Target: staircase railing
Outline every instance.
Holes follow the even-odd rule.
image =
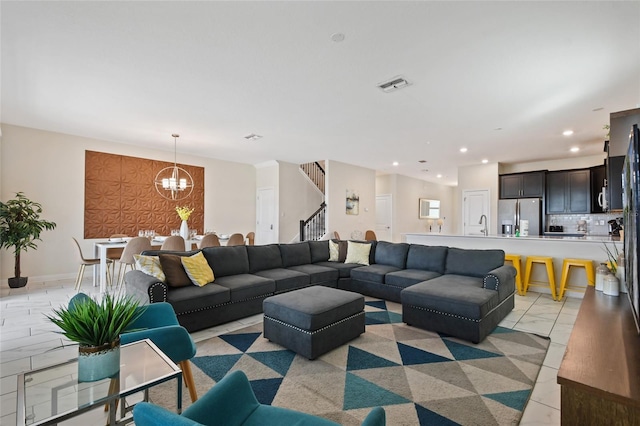
[[[311,180],[322,193],[325,194],[325,172],[321,165],[317,162],[313,162],[300,165],[302,170]]]
[[[323,202],[318,210],[316,210],[307,220],[300,220],[300,241],[316,240],[320,240],[325,233],[326,203]]]

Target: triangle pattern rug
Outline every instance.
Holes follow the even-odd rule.
[[[197,343],[197,355],[191,362],[198,395],[202,395],[228,372],[239,369],[246,373],[260,402],[314,414],[347,426],[360,425],[373,406],[384,406],[388,425],[517,425],[527,403],[549,346],[549,339],[532,334],[499,327],[481,343],[476,345],[453,337],[408,326],[402,322],[400,304],[367,298],[366,307],[366,332],[359,337],[311,361],[262,337],[262,323]],[[168,408],[175,408],[176,382],[172,381],[150,389],[150,401]],[[183,389],[183,409],[190,405],[188,391]]]

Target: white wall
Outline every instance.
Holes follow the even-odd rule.
[[[311,180],[302,173],[299,165],[291,163],[283,162],[279,161],[279,183],[280,187],[279,208],[279,241],[287,243],[299,238],[299,232],[300,220],[305,220],[318,209],[323,201],[324,196],[311,181]]]
[[[326,200],[328,209],[327,224],[329,234],[336,230],[342,239],[349,239],[352,232],[358,230],[363,233],[369,229],[375,229],[375,170],[356,166],[331,160],[327,160],[326,165]],[[359,215],[346,215],[346,190],[356,190],[359,194]]]
[[[418,204],[420,198],[436,199],[441,201],[441,211],[440,216],[444,221],[442,232],[446,233],[452,224],[455,210],[455,187],[433,183],[401,175],[391,174],[376,177],[376,195],[392,194],[393,211],[392,236],[393,241],[398,242],[403,240],[402,233],[429,232],[429,223],[427,219],[418,219]],[[438,224],[433,220],[432,232],[438,232]]]
[[[464,190],[481,190],[488,189],[490,196],[490,204],[489,234],[497,234],[497,207],[499,196],[499,186],[498,163],[490,163],[488,164],[474,165],[458,168],[458,186],[456,192],[456,197],[460,204],[456,207],[453,224],[451,228],[451,233],[461,234],[463,229],[462,194]]]
[[[78,265],[71,239],[72,235],[80,240],[85,255],[93,255],[93,240],[82,240],[84,228],[84,176],[85,150],[89,150],[173,162],[173,152],[157,150],[10,125],[2,124],[2,136],[0,174],[0,196],[3,201],[13,198],[16,192],[21,191],[29,198],[43,205],[43,218],[57,223],[57,229],[43,233],[37,249],[25,252],[21,259],[22,273],[33,281],[72,277],[77,273]],[[205,168],[205,229],[215,229],[218,233],[246,232],[255,229],[255,210],[256,172],[254,166],[206,158],[180,155],[180,162]],[[0,253],[0,285],[6,285],[6,278],[13,276],[13,254],[3,249]]]

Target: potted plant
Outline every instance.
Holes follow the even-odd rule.
[[[118,374],[120,366],[120,334],[145,311],[145,307],[140,305],[138,301],[130,297],[115,297],[110,294],[105,294],[101,301],[96,301],[83,294],[79,294],[72,299],[68,306],[53,310],[53,315],[46,315],[48,319],[61,328],[60,333],[69,339],[79,344],[78,368],[79,380],[83,382],[98,380]]]
[[[14,276],[8,279],[9,286],[13,288],[22,287],[27,284],[28,277],[21,277],[20,260],[21,253],[31,248],[36,249],[35,240],[40,240],[40,233],[45,230],[52,230],[56,227],[56,223],[40,219],[40,215],[43,211],[41,205],[28,199],[22,192],[18,192],[15,199],[10,200],[5,203],[0,202],[0,248],[13,249],[15,260]]]

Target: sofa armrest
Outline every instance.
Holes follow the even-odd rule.
[[[156,278],[141,271],[137,270],[127,271],[124,278],[126,290],[126,294],[145,304],[159,302],[167,302],[167,285]]]
[[[483,288],[498,291],[500,300],[503,300],[515,292],[515,281],[516,271],[514,267],[510,265],[504,265],[488,272],[483,278]]]

